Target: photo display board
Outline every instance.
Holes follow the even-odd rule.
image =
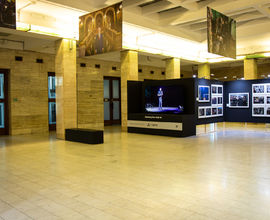
[[[15,29],[16,29],[16,1],[14,0],[0,0],[0,27]]]
[[[198,107],[198,117],[199,119],[204,118],[219,117],[223,116],[223,85],[217,85],[213,84],[212,86],[211,84],[211,106],[202,106]],[[200,87],[199,85],[199,91],[201,86]],[[199,102],[200,102],[200,99],[199,100],[198,98]],[[199,97],[200,98],[200,95]]]
[[[201,102],[210,102],[210,86],[199,86],[198,89],[198,101]]]
[[[270,84],[252,84],[252,116],[255,117],[270,117]]]
[[[223,56],[232,58],[236,59],[236,21],[229,17],[211,8],[207,7],[207,25],[208,47],[208,52],[211,53]]]
[[[122,10],[123,7],[122,2],[108,7],[86,15],[80,17],[79,30],[79,45],[80,57],[88,56],[110,52],[122,50],[122,25],[123,21]]]
[[[229,106],[227,107],[232,108],[249,108],[249,93],[229,93]]]

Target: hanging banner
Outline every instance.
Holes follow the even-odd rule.
[[[80,17],[79,30],[79,43],[80,57],[88,56],[110,52],[116,51],[120,51],[122,48],[122,25],[123,21],[122,10],[122,3],[119,3],[108,7],[86,15]]]
[[[208,36],[208,52],[226,57],[234,58],[235,60],[236,56],[236,21],[229,17],[215,10],[208,7],[207,8],[207,24],[208,28],[207,32]]]
[[[16,4],[15,0],[0,0],[0,27],[2,27],[16,29]]]

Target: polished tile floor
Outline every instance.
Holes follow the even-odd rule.
[[[96,220],[111,219],[138,220],[151,219],[155,220],[212,219],[239,220],[243,219],[270,220],[270,129],[263,126],[245,126],[237,124],[218,124],[217,132],[203,133],[212,129],[202,127],[198,129],[200,136],[182,139],[166,137],[121,133],[119,127],[112,127],[106,128],[105,139],[106,144],[93,146],[56,140],[54,136],[26,136],[0,137],[0,219],[85,219]]]

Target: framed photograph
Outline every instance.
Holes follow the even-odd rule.
[[[217,105],[218,103],[218,97],[212,97],[212,105]]]
[[[266,104],[270,104],[270,96],[267,96],[266,99]]]
[[[254,107],[253,110],[253,115],[256,116],[263,116],[261,117],[265,116],[265,109],[262,105],[262,107]]]
[[[206,117],[211,117],[212,113],[211,115],[212,112],[212,109],[209,107],[208,106],[205,110]]]
[[[198,89],[198,101],[201,102],[210,102],[210,87],[208,86],[199,86]]]
[[[217,85],[213,85],[211,86],[212,90],[212,94],[218,94],[218,86]]]
[[[270,117],[270,106],[268,106],[267,108],[266,106],[265,112],[267,117]]]
[[[258,104],[262,105],[265,104],[265,96],[254,96],[253,99],[253,104]]]
[[[218,107],[218,114],[219,116],[223,116],[223,107]]]
[[[266,87],[266,92],[270,94],[270,84],[267,84]]]
[[[223,105],[223,97],[218,97],[218,105]]]
[[[218,114],[218,109],[216,108],[212,108],[212,115],[215,116]]]
[[[223,86],[219,86],[218,89],[218,94],[223,94]]]
[[[199,107],[198,112],[198,118],[205,118],[206,114],[206,110],[205,107]]]
[[[253,90],[253,94],[261,94],[265,93],[265,85],[263,84],[253,84],[252,86]]]
[[[249,93],[229,93],[229,107],[232,108],[249,108]]]

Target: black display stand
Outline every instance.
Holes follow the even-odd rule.
[[[176,80],[145,80],[144,82],[130,81],[128,83],[128,132],[133,133],[140,133],[147,134],[168,136],[177,137],[185,137],[192,136],[196,135],[196,127],[197,119],[196,121],[195,100],[195,79],[178,79]],[[161,85],[166,86],[179,86],[182,88],[185,95],[184,104],[185,108],[184,113],[179,115],[167,114],[153,114],[145,113],[144,106],[145,106],[144,99],[144,90],[147,85],[151,85],[157,86]]]

